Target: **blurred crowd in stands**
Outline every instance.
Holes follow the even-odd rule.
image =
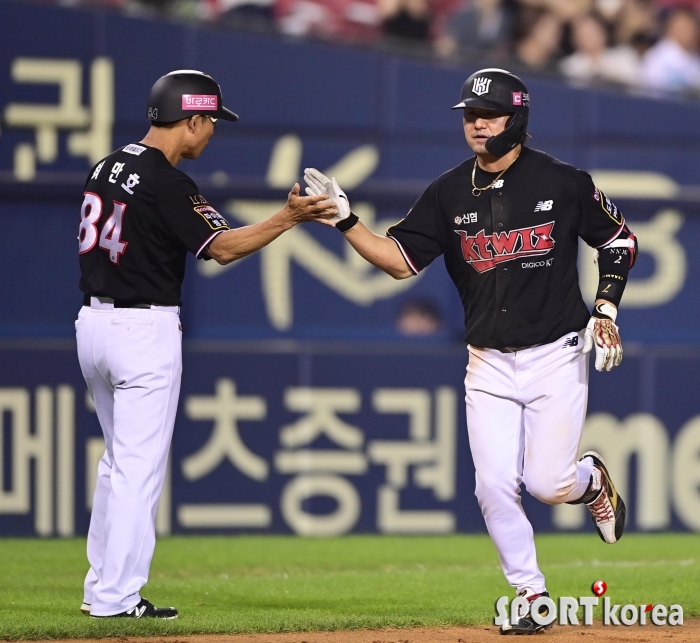
[[[355,42],[402,48],[459,62],[507,67],[524,72],[562,74],[575,83],[612,84],[646,92],[683,92],[700,95],[700,0],[92,0],[140,8],[146,7],[234,26],[276,30],[293,37],[313,37],[339,42]]]

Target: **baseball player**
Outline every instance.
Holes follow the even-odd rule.
[[[601,456],[592,451],[577,457],[587,407],[589,350],[595,349],[595,368],[607,371],[620,364],[623,350],[615,321],[628,274],[636,258],[636,242],[620,211],[595,185],[588,174],[525,145],[531,95],[521,80],[503,69],[484,69],[467,78],[455,109],[463,110],[464,137],[475,155],[436,179],[422,194],[406,217],[381,237],[368,230],[351,211],[346,196],[336,182],[314,169],[306,169],[307,195],[329,194],[341,212],[330,221],[366,260],[399,280],[417,274],[441,254],[464,305],[469,358],[465,382],[468,432],[476,473],[476,493],[488,530],[497,549],[506,579],[528,603],[518,620],[501,625],[502,634],[532,634],[543,628],[531,618],[530,603],[548,592],[537,562],[532,528],[523,511],[518,493],[523,482],[531,495],[548,504],[586,503],[601,539],[614,544],[623,534],[626,507],[615,488]],[[592,317],[585,305],[577,282],[578,237],[597,249],[600,278]]]
[[[282,210],[264,222],[235,229],[208,202],[191,179],[175,167],[183,158],[196,159],[205,148],[219,119],[237,121],[238,116],[223,106],[220,87],[210,76],[198,71],[184,70],[171,72],[157,80],[150,93],[147,113],[152,125],[144,139],[113,152],[92,169],[86,184],[79,231],[80,288],[85,296],[76,324],[79,361],[104,434],[106,450],[99,465],[87,546],[90,568],[85,581],[82,610],[94,617],[177,618],[177,609],[155,607],[138,593],[147,581],[155,544],[155,516],[164,481],[179,394],[182,367],[179,313],[187,252],[224,265],[258,250],[300,222],[337,215],[337,207],[320,196],[302,197],[299,184],[294,185]]]

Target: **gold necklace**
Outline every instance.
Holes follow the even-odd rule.
[[[475,185],[475,176],[478,160],[478,156],[475,160],[471,178],[473,188],[472,191],[473,196],[476,197],[480,196],[481,192],[485,191],[493,187],[495,184],[512,165],[518,159],[520,152],[522,148],[519,149],[517,154],[511,163],[497,175],[497,176],[487,187],[480,188]]]

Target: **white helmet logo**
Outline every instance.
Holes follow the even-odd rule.
[[[479,77],[481,78],[475,78],[473,83],[472,92],[478,96],[481,96],[488,93],[490,84],[492,81],[492,79]]]

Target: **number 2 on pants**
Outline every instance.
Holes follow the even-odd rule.
[[[78,238],[79,242],[79,254],[84,254],[93,249],[97,241],[98,235],[97,224],[102,216],[103,204],[98,194],[87,192],[84,199],[81,210],[81,219]],[[112,213],[105,223],[99,236],[99,247],[108,251],[112,262],[118,265],[120,257],[125,251],[129,243],[121,240],[122,225],[126,204],[114,200]]]

